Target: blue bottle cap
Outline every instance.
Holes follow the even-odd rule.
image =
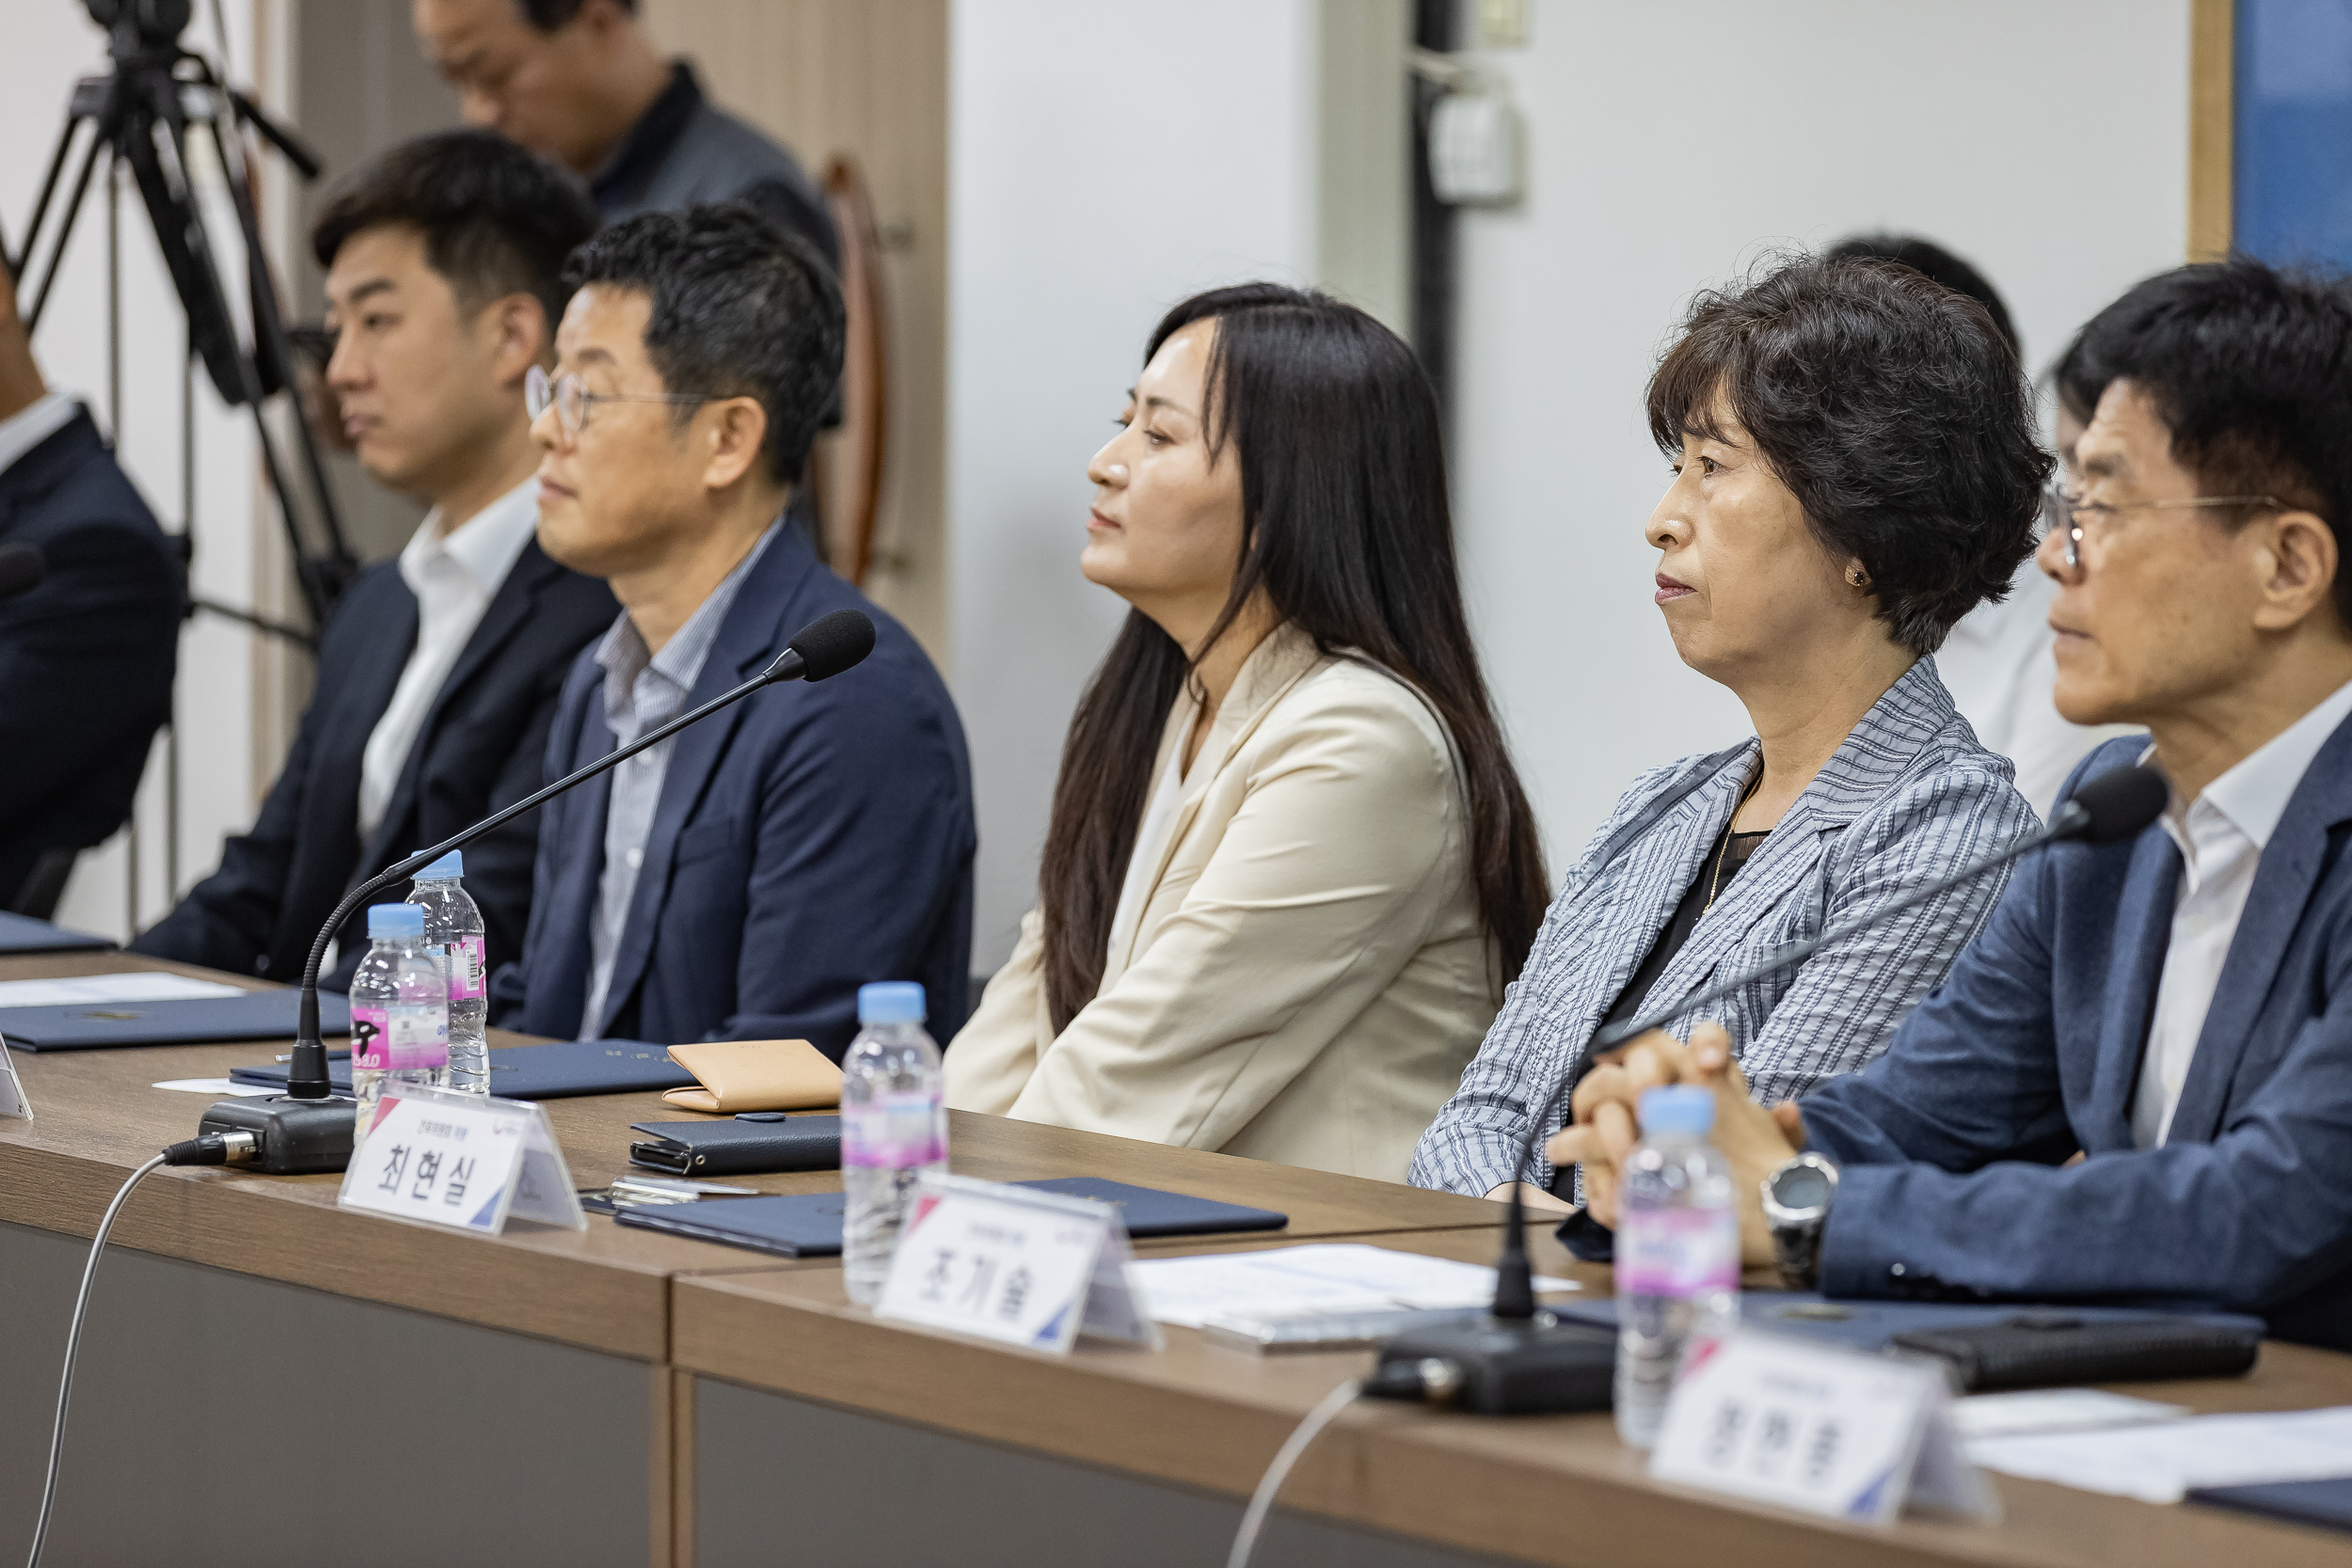
[[[1639,1102],[1639,1119],[1644,1134],[1680,1134],[1705,1136],[1711,1132],[1715,1109],[1712,1092],[1703,1087],[1685,1085],[1653,1087],[1642,1093]]]
[[[463,874],[463,850],[452,850],[415,874],[414,880],[419,882],[461,879]]]
[[[419,938],[423,935],[423,911],[418,906],[405,903],[373,905],[368,911],[368,934],[372,940]]]
[[[861,1024],[920,1023],[927,1019],[926,998],[923,985],[914,982],[882,982],[863,985],[858,991],[858,1017]]]

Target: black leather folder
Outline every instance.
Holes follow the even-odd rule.
[[[565,1041],[491,1050],[490,1093],[502,1098],[527,1101],[667,1089],[692,1085],[692,1075],[668,1059],[664,1046],[631,1040]],[[236,1068],[229,1074],[232,1082],[282,1088],[288,1077],[286,1063]],[[337,1052],[329,1055],[329,1078],[338,1093],[351,1093],[348,1053]]]
[[[2186,1493],[2186,1500],[2352,1533],[2352,1478],[2193,1489]]]
[[[292,1039],[297,1027],[297,991],[292,988],[251,991],[233,997],[0,1008],[0,1035],[11,1047],[33,1052]],[[340,993],[320,993],[321,1034],[329,1037],[349,1035],[348,999]]]
[[[50,952],[109,950],[118,945],[106,938],[70,929],[21,914],[0,911],[0,956]]]
[[[648,1140],[630,1145],[630,1164],[677,1177],[702,1179],[741,1173],[838,1169],[840,1162],[840,1121],[837,1115],[787,1115],[778,1112],[747,1113],[735,1118],[632,1123],[632,1130],[648,1134]]]
[[[787,1257],[829,1257],[840,1254],[846,1198],[841,1192],[717,1199],[683,1204],[622,1208],[613,1217],[620,1224]],[[1066,1178],[1016,1184],[1110,1202],[1120,1208],[1131,1236],[1155,1237],[1278,1229],[1288,1224],[1285,1214],[1093,1178]]]

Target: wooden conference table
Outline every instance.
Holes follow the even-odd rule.
[[[1163,1352],[1085,1343],[1061,1359],[883,1324],[847,1301],[837,1262],[794,1261],[590,1221],[587,1232],[524,1226],[489,1240],[337,1210],[335,1177],[279,1178],[213,1170],[158,1170],[127,1203],[98,1276],[80,1357],[49,1563],[330,1563],[1202,1564],[1221,1563],[1243,1501],[1285,1433],[1326,1391],[1369,1365],[1362,1352],[1260,1356],[1174,1328]],[[2352,1563],[2352,1539],[2193,1507],[2162,1508],[1994,1476],[2007,1517],[1994,1526],[1909,1518],[1883,1531],[1821,1521],[1653,1484],[1601,1415],[1494,1420],[1394,1405],[1358,1405],[1324,1435],[1295,1472],[1259,1562],[1424,1568],[1487,1561],[1670,1568],[1708,1560],[1752,1565]],[[285,1043],[14,1055],[37,1119],[0,1121],[0,1561],[28,1543],[70,1308],[96,1220],[127,1174],[164,1145],[191,1135],[206,1098],[150,1086],[262,1060]],[[952,1168],[995,1180],[1090,1174],[1287,1212],[1280,1237],[1139,1243],[1159,1256],[1343,1237],[1483,1263],[1493,1259],[1500,1205],[1371,1181],[958,1113],[951,1128]],[[2352,1402],[2352,1357],[2274,1344],[2249,1379],[2134,1386],[2201,1410],[2302,1408]],[[547,1102],[577,1185],[599,1185],[626,1170],[629,1122],[678,1116],[649,1093]],[[175,967],[113,953],[0,959],[0,979]],[[1608,1272],[1574,1263],[1545,1235],[1537,1266],[1605,1292]],[[770,1192],[834,1188],[827,1173],[739,1179]]]

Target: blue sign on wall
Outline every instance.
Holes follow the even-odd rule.
[[[2233,247],[2273,262],[2320,264],[2352,270],[2352,0],[2235,0],[2233,138]]]

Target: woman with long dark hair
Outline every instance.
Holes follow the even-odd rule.
[[[950,1105],[1401,1181],[1416,1138],[1454,1085],[1534,939],[1547,892],[1534,829],[1480,672],[1460,598],[1437,408],[1428,383],[1406,345],[1362,311],[1313,293],[1253,284],[1206,293],[1177,306],[1158,325],[1116,435],[1089,466],[1095,491],[1081,571],[1135,607],[1078,705],[1064,749],[1035,911],[946,1059]]]

